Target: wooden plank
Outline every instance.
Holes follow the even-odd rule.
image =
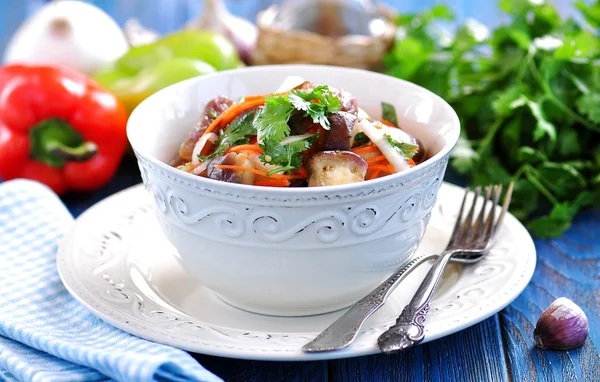
[[[281,381],[290,382],[324,382],[328,380],[327,373],[327,361],[303,362],[272,362],[241,360],[234,360],[225,358],[215,357],[197,354],[192,354],[203,366],[223,379],[228,382],[277,382]]]
[[[390,355],[377,355],[333,361],[330,361],[329,375],[331,381],[430,381],[434,382],[459,381],[503,381],[507,380],[506,362],[500,335],[500,324],[496,315],[472,327],[452,335],[417,347],[406,351]]]
[[[600,241],[598,237],[600,230],[600,210],[582,212],[575,221],[573,227],[561,238],[550,240],[537,240],[538,262],[532,281],[519,298],[501,313],[501,321],[510,367],[510,375],[514,381],[552,380],[557,381],[600,381]],[[548,305],[558,297],[567,297],[579,305],[587,315],[590,327],[590,335],[583,347],[569,351],[540,350],[534,346],[533,331],[538,318]]]

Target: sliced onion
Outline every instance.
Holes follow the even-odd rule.
[[[399,128],[392,127],[382,124],[381,125],[381,129],[384,133],[385,134],[389,135],[397,142],[402,142],[412,144],[414,144],[414,141],[410,135],[401,129]]]
[[[283,145],[290,144],[297,141],[305,139],[314,135],[314,133],[305,133],[305,134],[289,136],[282,140],[280,144]]]
[[[193,151],[192,156],[192,164],[199,164],[200,162],[198,157],[202,151],[202,150],[206,144],[209,140],[213,143],[215,143],[218,139],[217,135],[211,132],[212,133],[202,135],[196,144]]]
[[[302,77],[296,76],[288,76],[276,91],[276,93],[279,93],[291,90],[300,85],[304,83],[305,81]]]
[[[386,158],[393,166],[396,171],[399,172],[409,169],[410,167],[406,159],[395,150],[393,146],[389,143],[385,137],[386,132],[382,129],[379,129],[366,119],[362,119],[359,124],[362,131],[380,150]]]
[[[206,161],[202,163],[201,163],[194,168],[189,172],[195,175],[200,175],[207,169],[209,162],[210,161]]]
[[[359,120],[362,119],[370,119],[370,117],[364,110],[359,107],[357,113],[357,117]]]

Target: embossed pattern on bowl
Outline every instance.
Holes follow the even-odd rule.
[[[368,292],[395,269],[410,259],[424,233],[445,172],[450,152],[455,144],[459,133],[458,120],[453,110],[440,98],[415,85],[376,73],[342,68],[302,65],[287,65],[274,67],[255,67],[219,73],[182,82],[152,96],[133,112],[128,125],[128,135],[137,156],[143,181],[152,196],[161,229],[178,251],[178,259],[190,273],[232,305],[254,312],[279,315],[302,315],[322,313],[348,306]],[[401,126],[422,140],[431,158],[422,164],[402,173],[372,181],[334,187],[278,189],[224,183],[198,177],[177,170],[167,165],[190,128],[194,125],[205,103],[218,94],[236,98],[244,95],[271,93],[288,75],[299,75],[314,82],[322,82],[348,91],[356,96],[361,106],[374,115],[381,101],[392,103],[397,109]]]

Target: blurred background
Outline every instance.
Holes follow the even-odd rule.
[[[323,64],[362,68],[381,72],[423,86],[449,102],[461,119],[461,139],[453,151],[450,174],[457,173],[473,185],[516,183],[511,212],[522,220],[535,237],[557,237],[567,230],[579,210],[600,205],[600,6],[600,0],[86,0],[79,1],[41,0],[0,0],[0,56],[6,62],[50,63],[69,66],[85,73],[118,99],[129,113],[151,94],[177,82],[209,73],[251,65],[294,63]],[[12,180],[19,168],[5,159],[35,155],[7,133],[0,135],[0,157],[0,176]],[[116,174],[127,179],[128,168]],[[38,178],[47,175],[47,170],[37,172]],[[128,185],[114,180],[119,189]],[[116,173],[114,167],[107,181]],[[111,158],[117,163],[122,157]]]
[[[189,20],[202,14],[204,0],[89,0],[85,2],[94,4],[107,12],[122,26],[132,16],[139,20],[142,25],[155,30],[162,34],[178,29]],[[436,4],[441,3],[451,6],[456,15],[459,22],[463,21],[468,18],[474,18],[489,26],[494,26],[502,21],[496,0],[448,0],[444,1],[428,0],[385,0],[380,2],[390,5],[402,13],[416,12]],[[1,0],[0,5],[0,51],[2,53],[11,35],[25,18],[31,15],[50,0]],[[281,1],[271,0],[225,0],[226,4],[231,13],[254,21],[258,12]],[[552,3],[564,14],[575,13],[572,6],[573,0],[553,0]]]

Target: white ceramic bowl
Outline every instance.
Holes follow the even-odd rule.
[[[338,67],[303,65],[283,65],[244,68],[212,74],[184,81],[157,92],[139,105],[129,119],[127,133],[138,160],[144,184],[153,197],[156,214],[163,232],[178,251],[178,259],[191,274],[225,301],[240,308],[259,313],[277,315],[305,315],[322,313],[350,306],[410,259],[423,235],[447,166],[449,156],[459,136],[459,121],[453,109],[439,97],[416,85],[378,73]],[[357,98],[360,106],[373,116],[379,116],[380,102],[384,101],[395,105],[401,127],[421,140],[432,158],[404,172],[375,180],[341,186],[281,189],[225,183],[188,174],[169,166],[183,140],[197,122],[205,104],[218,95],[226,95],[234,99],[246,95],[263,94],[275,91],[286,77],[293,75],[349,91]]]

